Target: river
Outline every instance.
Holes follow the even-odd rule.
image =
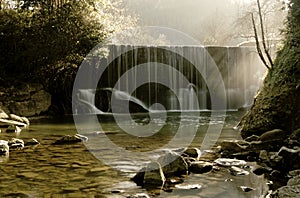
[[[128,197],[142,193],[149,194],[150,196],[175,198],[179,197],[224,198],[228,197],[235,198],[249,197],[250,198],[259,197],[267,191],[264,177],[251,174],[242,176],[232,176],[227,169],[220,167],[214,168],[211,172],[203,174],[191,174],[184,178],[184,182],[177,187],[168,191],[159,191],[154,195],[129,180],[149,159],[146,155],[152,150],[151,157],[155,159],[169,149],[167,143],[175,137],[180,125],[193,125],[197,130],[189,147],[200,147],[209,124],[213,125],[209,118],[210,112],[201,113],[199,118],[192,113],[183,116],[176,112],[167,114],[166,121],[155,117],[155,124],[162,126],[158,133],[145,137],[140,137],[125,133],[113,120],[111,115],[101,115],[97,117],[101,124],[101,130],[85,125],[80,134],[85,135],[89,138],[88,143],[80,143],[65,145],[53,145],[52,143],[64,136],[76,134],[79,129],[75,127],[72,116],[34,120],[28,129],[23,130],[19,137],[25,141],[35,138],[41,143],[36,146],[26,147],[22,150],[10,151],[9,159],[2,159],[0,166],[0,197],[79,197],[109,197],[113,198]],[[221,134],[218,141],[239,138],[238,132],[232,129],[244,112],[228,112],[219,119],[225,119]],[[134,123],[125,120],[123,124],[135,130],[135,127],[146,125],[149,121],[147,116],[140,115],[132,119]],[[110,142],[131,153],[130,155],[138,154],[134,159],[130,156],[119,154],[116,150],[106,146]],[[255,189],[249,192],[245,192],[239,187],[246,186]],[[0,139],[10,139],[10,134],[1,133]],[[185,189],[195,185],[194,189]],[[89,116],[85,116],[84,120],[88,120]],[[176,145],[181,146],[180,140]],[[182,142],[186,141],[183,136]],[[250,163],[249,167],[255,164]]]

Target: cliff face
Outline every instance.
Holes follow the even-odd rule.
[[[283,48],[278,53],[273,67],[269,72],[266,78],[265,78],[263,86],[260,92],[256,98],[252,107],[242,119],[240,124],[241,128],[241,134],[243,138],[247,137],[254,134],[259,135],[269,130],[276,128],[282,129],[289,133],[290,133],[300,127],[300,0],[291,0],[290,9],[287,21],[287,25],[285,33],[286,37]]]

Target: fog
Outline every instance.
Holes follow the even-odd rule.
[[[199,41],[199,44],[208,45],[237,45],[242,42],[253,40],[252,35],[252,24],[251,24],[249,12],[256,12],[256,1],[246,0],[124,0],[125,8],[128,13],[137,17],[139,26],[157,26],[173,28],[182,32],[194,38]],[[274,37],[278,37],[279,33],[278,29],[282,28],[283,20],[285,15],[280,9],[281,4],[279,1],[269,0],[261,0],[263,8],[266,12],[272,14],[266,14],[266,22],[269,33]],[[272,10],[272,12],[267,12],[268,10]]]

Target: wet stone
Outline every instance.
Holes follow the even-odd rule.
[[[194,158],[198,160],[199,160],[200,156],[201,156],[201,152],[200,149],[196,148],[190,148],[186,149],[183,153],[184,158],[186,156]]]
[[[213,166],[213,164],[209,162],[201,161],[196,161],[198,162],[193,162],[190,164],[189,171],[193,173],[200,173],[198,174],[206,173],[212,170]]]
[[[286,137],[286,132],[280,129],[273,129],[275,130],[268,131],[262,134],[258,139],[258,141],[267,142],[269,142],[275,140],[284,140]]]
[[[227,151],[232,153],[236,153],[246,151],[244,150],[248,147],[248,143],[237,140],[226,140],[222,141],[220,145],[221,145],[221,149],[224,151]]]

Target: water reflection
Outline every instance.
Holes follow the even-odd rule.
[[[139,158],[141,155],[134,160],[130,160],[124,156],[120,159],[121,154],[113,153],[110,148],[105,148],[105,141],[95,141],[95,145],[101,143],[102,147],[95,146],[95,152],[103,157],[111,159],[110,167],[101,161],[100,161],[81,143],[69,145],[53,145],[52,143],[59,139],[64,135],[72,135],[77,133],[74,125],[71,120],[67,118],[56,120],[49,120],[49,119],[32,124],[29,129],[22,131],[19,137],[25,141],[35,138],[40,142],[40,145],[26,147],[22,150],[11,151],[9,158],[1,158],[0,171],[0,197],[8,196],[12,197],[16,196],[23,197],[89,197],[125,197],[142,193],[162,197],[258,197],[266,190],[263,177],[259,177],[252,174],[234,176],[225,168],[219,167],[208,173],[204,174],[192,174],[183,179],[183,183],[173,187],[167,192],[162,190],[149,192],[137,186],[132,182],[128,180],[150,160],[147,158]],[[115,124],[108,118],[104,118],[103,125],[104,131],[96,131],[91,127],[85,126],[86,134],[89,138],[89,141],[93,142],[94,136],[101,140],[103,136],[107,137],[117,145],[122,147],[127,150],[135,152],[141,153],[157,149],[157,152],[151,156],[153,160],[164,154],[166,150],[158,149],[172,138],[178,126],[178,122],[182,119],[186,124],[190,124],[199,120],[197,133],[190,147],[199,147],[204,137],[203,131],[207,130],[207,125],[210,121],[209,116],[195,117],[193,115],[180,118],[177,113],[172,116],[168,116],[167,121],[163,122],[158,119],[153,120],[156,124],[165,124],[161,131],[153,136],[145,138],[133,137],[125,133]],[[222,132],[220,139],[236,138],[237,132],[230,130],[240,116],[238,112],[227,115],[226,126]],[[251,187],[256,190],[245,193],[239,186],[246,186]],[[4,133],[1,133],[0,138],[6,140],[11,138]],[[135,127],[135,123],[129,122],[125,124]],[[138,124],[140,120],[137,118],[133,120]]]

